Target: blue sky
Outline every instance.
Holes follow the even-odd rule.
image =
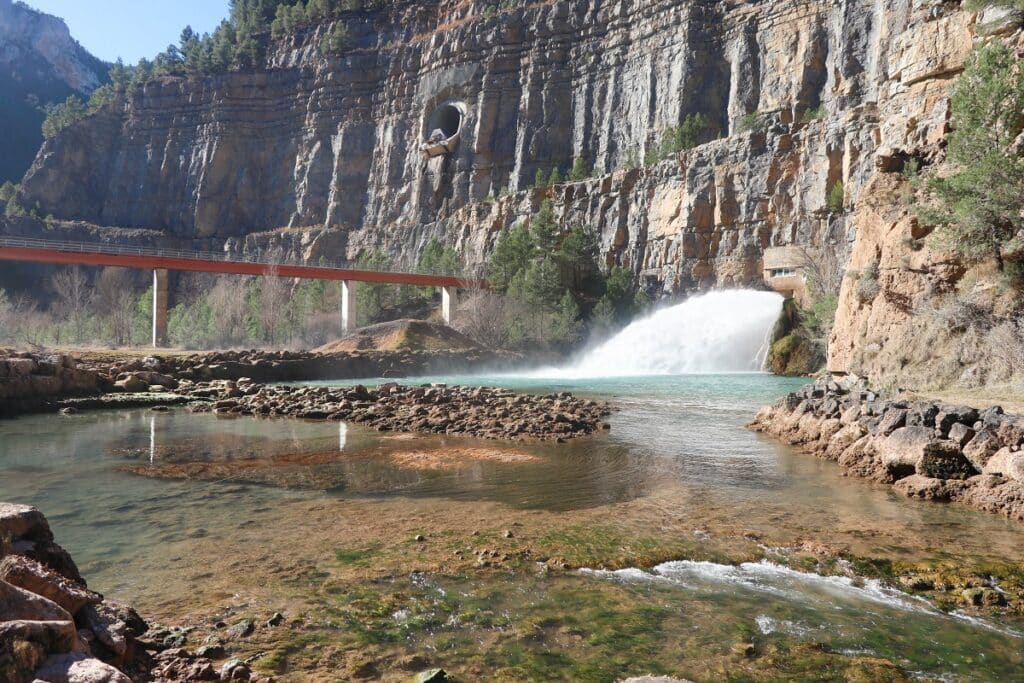
[[[228,13],[228,0],[26,0],[26,4],[47,13],[63,18],[69,26],[72,36],[94,55],[107,61],[113,61],[120,56],[128,63],[135,63],[142,57],[151,58],[172,43],[177,43],[182,29],[189,24],[199,33],[212,31]]]

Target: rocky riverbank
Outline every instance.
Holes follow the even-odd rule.
[[[159,681],[198,680],[260,680],[241,662],[228,662],[218,671],[211,660],[169,647],[175,643],[167,629],[152,629],[130,606],[116,603],[89,589],[70,555],[56,543],[48,522],[40,511],[30,506],[0,502],[0,681],[7,683],[130,683],[134,680]]]
[[[523,359],[512,353],[472,350],[453,351],[437,350],[354,351],[327,353],[278,351],[238,351],[140,356],[92,352],[77,358],[70,355],[0,350],[0,417],[36,412],[54,412],[69,406],[77,408],[114,407],[131,401],[126,397],[110,395],[162,393],[176,389],[181,381],[195,382],[248,379],[257,382],[279,382],[372,377],[405,377],[413,375],[444,374],[513,368]],[[167,396],[155,395],[139,405],[150,405],[167,401]]]
[[[845,474],[888,484],[906,496],[925,500],[957,502],[1024,522],[1024,416],[1008,415],[998,405],[984,410],[935,402],[883,396],[871,390],[864,380],[852,376],[840,378],[825,377],[760,410],[750,428],[773,435],[805,451],[838,463]]]

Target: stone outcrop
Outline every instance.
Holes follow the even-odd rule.
[[[76,360],[71,356],[63,354],[52,354],[48,355],[27,353],[5,352],[0,349],[0,402],[16,399],[33,399],[49,397],[82,395],[98,393],[101,386],[97,373],[79,368]]]
[[[26,178],[18,201],[61,219],[80,219],[101,225],[153,229],[188,246],[246,251],[280,246],[311,259],[350,259],[370,248],[381,248],[410,263],[431,237],[458,248],[470,267],[484,260],[502,229],[529,216],[544,196],[552,195],[561,221],[594,226],[607,261],[631,267],[650,286],[672,292],[761,281],[760,256],[768,245],[814,244],[845,251],[852,228],[845,211],[827,207],[826,196],[842,181],[846,206],[854,206],[876,168],[876,152],[891,160],[937,145],[945,133],[948,89],[978,31],[977,17],[952,4],[911,0],[786,0],[768,3],[685,0],[576,0],[511,6],[423,0],[345,16],[354,48],[332,58],[316,48],[328,25],[315,27],[270,45],[265,69],[199,78],[160,78],[46,143]],[[664,132],[695,112],[707,116],[719,138],[642,168],[632,167],[659,146]],[[449,102],[465,111],[453,153],[427,158],[419,150],[437,109]],[[544,190],[526,190],[538,169],[568,168],[576,157],[593,164],[597,177]]]
[[[803,450],[838,463],[845,473],[887,483],[904,495],[925,500],[954,501],[1024,521],[1024,417],[1005,414],[999,406],[983,410],[934,402],[884,397],[868,389],[866,383],[854,377],[835,378],[826,377],[760,410],[751,427],[775,436]]]

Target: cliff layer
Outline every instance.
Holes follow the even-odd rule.
[[[747,2],[690,0],[577,0],[495,7],[479,2],[424,2],[345,16],[353,46],[340,56],[325,57],[316,46],[329,25],[315,27],[273,44],[264,69],[200,78],[160,78],[47,142],[24,181],[19,203],[45,214],[110,226],[155,229],[188,244],[244,249],[278,243],[311,257],[350,258],[373,246],[410,261],[433,236],[460,249],[470,267],[485,259],[501,229],[527,216],[549,192],[565,222],[586,222],[598,229],[608,261],[623,264],[669,291],[760,281],[761,255],[767,246],[797,243],[847,248],[853,236],[846,210],[827,206],[826,196],[842,181],[846,207],[853,207],[875,169],[875,150],[915,151],[941,141],[946,121],[946,89],[972,45],[977,19],[953,3],[883,0]],[[664,132],[695,112],[708,117],[720,138],[642,168],[633,166],[658,145]],[[566,168],[580,157],[595,167],[595,178],[537,191],[526,190],[538,169]],[[455,138],[452,153],[428,158],[419,148],[436,128]]]

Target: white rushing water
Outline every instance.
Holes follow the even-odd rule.
[[[616,377],[762,371],[768,350],[771,332],[781,313],[784,297],[774,292],[743,290],[723,290],[692,297],[677,305],[665,308],[632,323],[612,338],[588,351],[575,363],[555,371],[542,371],[538,374],[571,378]]]

